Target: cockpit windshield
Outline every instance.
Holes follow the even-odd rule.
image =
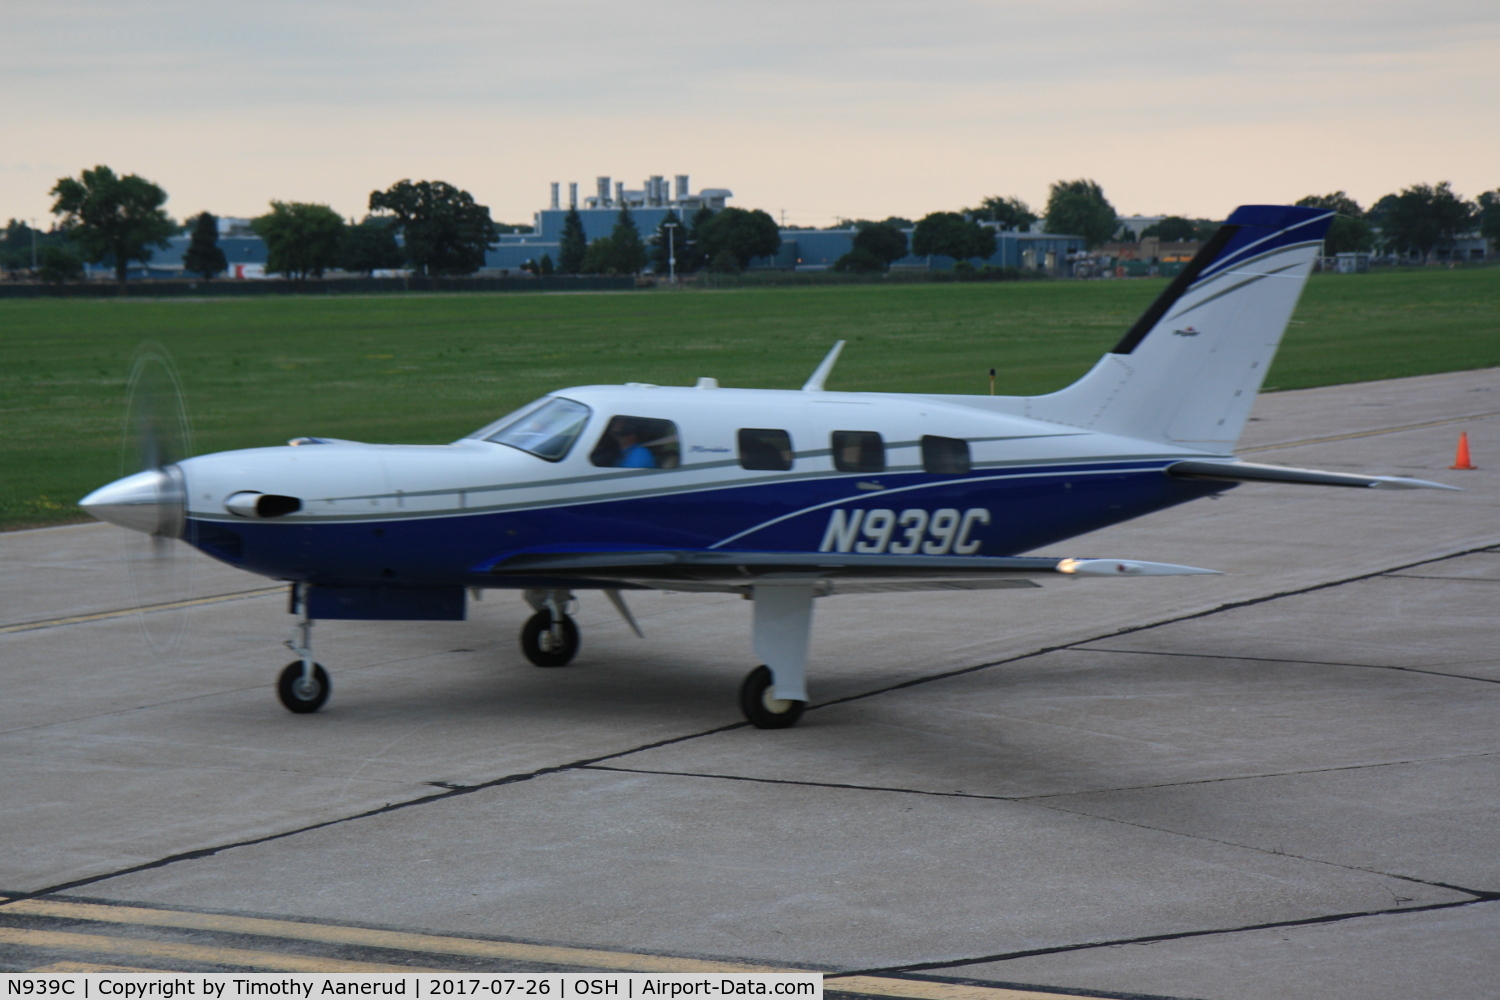
[[[538,407],[530,409],[518,418],[503,424],[499,429],[484,438],[489,441],[513,447],[554,463],[564,458],[584,428],[591,414],[589,407],[565,398],[553,397]]]

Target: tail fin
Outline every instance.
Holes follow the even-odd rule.
[[[1333,214],[1323,209],[1271,206],[1240,206],[1117,344],[1088,374],[1062,391],[1026,399],[1026,416],[1099,431],[1218,453],[1232,452],[1303,288]]]

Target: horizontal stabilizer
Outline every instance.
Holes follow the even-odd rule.
[[[1259,481],[1383,489],[1407,489],[1422,488],[1456,490],[1461,488],[1429,481],[1404,477],[1370,476],[1240,462],[1219,462],[1203,460],[1189,460],[1174,463],[1165,469],[1168,474],[1177,478],[1204,479],[1227,481]]]

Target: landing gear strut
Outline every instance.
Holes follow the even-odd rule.
[[[809,584],[789,581],[785,583],[758,583],[751,589],[754,603],[752,638],[754,651],[765,663],[747,676],[740,690],[740,707],[747,720],[755,727],[765,729],[788,728],[798,721],[807,703],[805,676],[814,594],[814,588]]]
[[[304,714],[316,712],[325,704],[331,692],[330,678],[324,668],[313,660],[311,632],[313,623],[307,612],[307,583],[294,584],[293,601],[298,618],[296,636],[285,643],[299,658],[286,666],[278,678],[277,693],[282,705],[293,713]]]
[[[524,595],[527,602],[537,611],[526,623],[521,631],[520,642],[523,653],[532,664],[541,667],[564,667],[576,656],[581,644],[577,625],[567,612],[572,609],[575,598],[571,591],[561,590],[544,591],[528,590]]]

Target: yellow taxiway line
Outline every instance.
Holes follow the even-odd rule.
[[[718,961],[465,938],[263,918],[242,917],[136,907],[77,903],[32,899],[0,906],[0,914],[74,919],[114,923],[214,931],[446,955],[604,969],[626,972],[801,972],[807,970]],[[397,971],[366,968],[356,971]]]
[[[538,945],[287,920],[31,898],[0,905],[0,914],[195,930],[384,949],[434,956],[440,955],[630,972],[686,972],[691,973],[806,972],[802,969],[559,946]],[[415,967],[330,959],[293,953],[251,950],[69,931],[0,927],[0,943],[75,952],[134,956],[141,959],[173,960],[294,972],[383,972],[406,973],[436,971]],[[828,976],[824,991],[918,1000],[1057,1000],[1065,994],[876,976]],[[61,961],[30,970],[34,972],[156,972],[162,970],[78,961]],[[1090,999],[1067,993],[1076,1000]]]
[[[271,595],[286,592],[285,584],[273,587],[161,604],[53,619],[0,626],[0,634],[12,633],[123,617],[136,614],[170,610],[213,604],[247,598]]]
[[[1237,453],[1243,454],[1355,439],[1429,428],[1487,419],[1500,416],[1500,411],[1490,411],[1465,416],[1335,435],[1236,449]]]
[[[177,942],[70,932],[9,927],[0,927],[0,943],[27,947],[101,954],[114,954],[241,967],[262,968],[276,971],[321,973],[350,972],[405,973],[438,971],[405,966],[348,961],[296,954],[199,945]]]

